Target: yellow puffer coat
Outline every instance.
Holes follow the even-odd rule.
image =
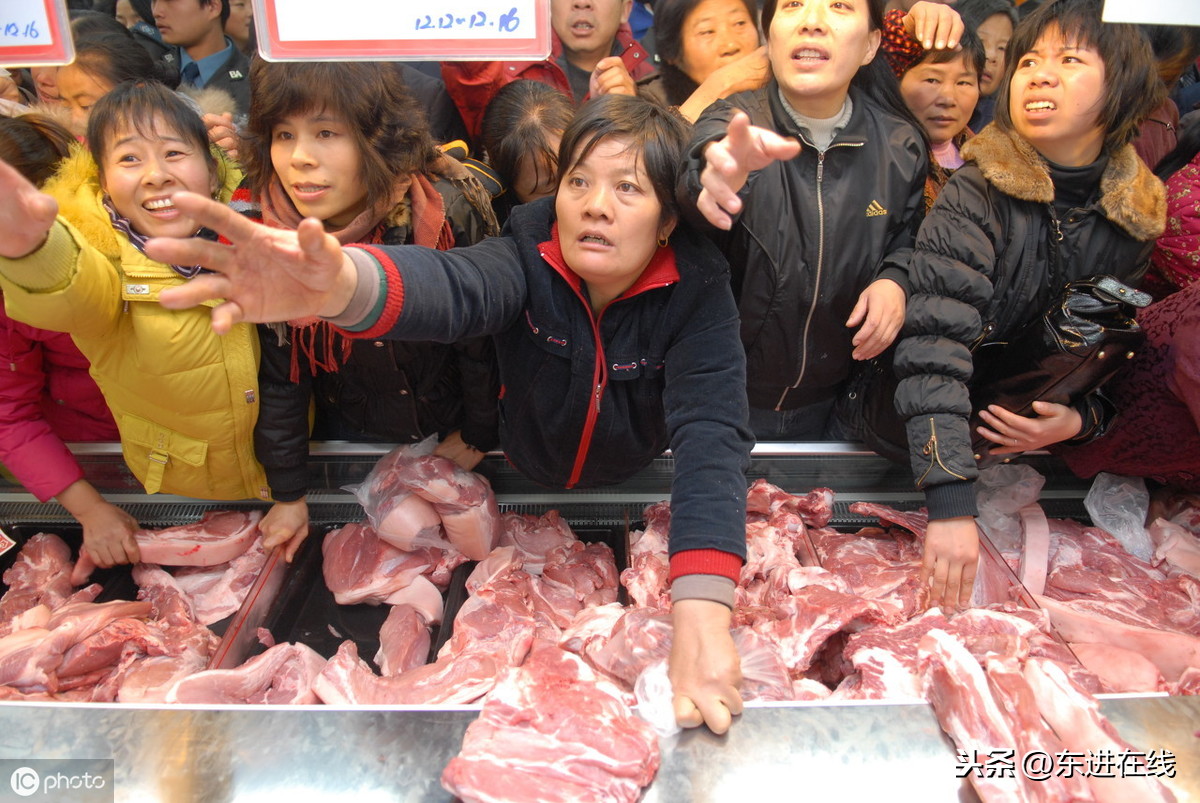
[[[86,150],[76,149],[44,189],[60,203],[59,217],[46,244],[37,253],[20,260],[0,260],[0,282],[10,317],[45,329],[69,332],[85,356],[119,426],[125,461],[147,490],[215,500],[268,499],[269,492],[264,474],[253,453],[253,431],[259,408],[257,373],[260,346],[253,325],[239,324],[222,337],[211,330],[209,306],[180,311],[167,310],[158,304],[159,291],[186,281],[170,267],[147,258],[113,227],[102,201],[96,166]],[[237,169],[221,161],[221,200],[226,201],[241,177]]]

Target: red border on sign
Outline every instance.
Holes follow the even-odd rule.
[[[66,64],[73,61],[74,55],[73,43],[64,26],[65,6],[55,0],[43,0],[52,41],[45,45],[9,46],[0,47],[0,63],[9,66],[18,67],[47,64]]]
[[[498,38],[454,40],[452,56],[445,54],[446,42],[436,40],[297,40],[281,41],[274,1],[264,0],[265,18],[259,30],[260,38],[265,34],[266,41],[259,40],[260,50],[264,58],[274,61],[295,60],[443,60],[539,60],[548,57],[551,50],[550,26],[546,4],[536,3],[535,37],[526,39]]]

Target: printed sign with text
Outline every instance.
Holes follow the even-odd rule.
[[[549,0],[443,0],[435,5],[406,2],[381,4],[375,0],[339,0],[334,15],[327,0],[253,0],[260,53],[269,60],[541,60],[550,54]]]
[[[0,67],[19,67],[70,63],[74,57],[73,42],[67,32],[67,15],[65,0],[1,0],[0,5]]]

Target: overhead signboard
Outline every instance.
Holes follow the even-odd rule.
[[[361,0],[254,0],[255,22],[260,53],[268,60],[541,60],[549,55],[551,48],[549,0],[440,0],[432,2]]]
[[[1104,21],[1118,23],[1162,24],[1188,26],[1200,26],[1200,0],[1121,0],[1105,0],[1104,9],[1102,17]]]
[[[68,20],[65,0],[0,0],[0,66],[17,67],[71,63],[74,57],[73,43],[68,31]]]

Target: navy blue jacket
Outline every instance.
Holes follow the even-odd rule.
[[[551,487],[595,487],[625,480],[670,447],[675,460],[670,551],[715,549],[745,558],[745,473],[753,440],[746,423],[745,359],[739,338],[739,323],[725,259],[706,239],[681,226],[631,289],[608,305],[596,320],[581,281],[562,264],[554,228],[553,198],[514,209],[504,236],[444,252],[412,246],[364,247],[381,265],[389,303],[376,320],[363,322],[357,336],[452,342],[480,334],[494,335],[501,376],[501,442],[510,462],[527,477]]]

